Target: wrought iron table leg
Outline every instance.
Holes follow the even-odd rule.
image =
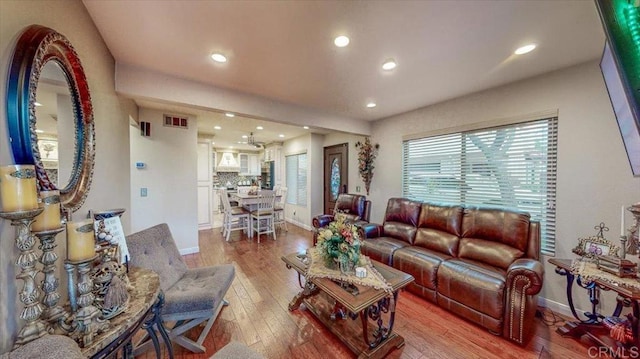
[[[395,318],[395,305],[398,295],[397,291],[393,293],[393,298],[387,297],[382,299],[375,304],[370,306],[362,311],[360,314],[363,328],[363,339],[370,349],[376,348],[379,344],[389,337],[392,332]],[[375,320],[378,327],[373,333],[373,340],[369,341],[368,324],[369,319]],[[382,313],[389,313],[389,320],[387,328],[384,326],[384,322],[382,318]]]
[[[172,343],[162,321],[161,310],[164,304],[164,293],[161,291],[156,302],[152,308],[152,316],[144,323],[143,328],[146,329],[149,336],[153,343],[157,358],[160,359],[161,355],[159,340],[155,331],[157,329],[162,337],[167,349],[170,359],[174,359],[173,352]]]

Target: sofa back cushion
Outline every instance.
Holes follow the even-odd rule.
[[[349,194],[345,193],[341,193],[336,200],[334,209],[334,213],[342,213],[347,215],[350,221],[355,221],[359,219],[363,219],[368,221],[366,214],[366,197],[362,195]]]
[[[480,261],[506,269],[515,260],[523,256],[528,246],[530,217],[528,213],[501,209],[472,207],[468,207],[464,211],[462,223],[462,237],[459,247],[459,257]]]
[[[417,225],[421,207],[421,203],[417,201],[413,201],[406,198],[392,198],[389,199],[385,214],[385,218],[383,226],[385,236],[391,237],[402,240],[410,244],[413,244]]]
[[[423,203],[418,222],[418,227],[415,238],[414,245],[418,246],[457,257],[458,253],[458,245],[461,234],[461,229],[463,209],[460,205],[448,205],[432,203]]]

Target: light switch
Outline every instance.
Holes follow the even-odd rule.
[[[140,191],[140,196],[143,197],[147,197],[147,188],[141,188]]]
[[[360,186],[356,186],[356,193],[360,193],[360,190],[361,192]]]

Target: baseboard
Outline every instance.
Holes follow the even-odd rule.
[[[547,299],[539,296],[538,299],[538,305],[549,309],[556,313],[569,317],[574,317],[568,305],[558,302]]]
[[[196,253],[200,252],[199,250],[199,246],[195,246],[197,247],[184,248],[179,250],[180,255],[184,255]]]
[[[293,220],[289,218],[285,218],[285,221],[292,224],[305,229],[309,231],[313,230],[311,229],[313,228],[308,225],[294,220]]]

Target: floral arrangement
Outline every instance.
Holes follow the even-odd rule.
[[[331,268],[335,268],[336,264],[353,269],[360,259],[360,248],[361,244],[360,237],[358,233],[358,229],[354,224],[345,223],[345,217],[337,215],[335,221],[331,222],[324,228],[319,230],[317,240],[316,246],[324,257],[326,266]]]
[[[359,166],[359,172],[364,183],[367,195],[369,195],[370,186],[372,179],[374,171],[374,161],[377,156],[379,148],[379,144],[372,145],[369,137],[365,137],[364,143],[359,141],[355,144],[356,148],[359,148],[358,158]]]

